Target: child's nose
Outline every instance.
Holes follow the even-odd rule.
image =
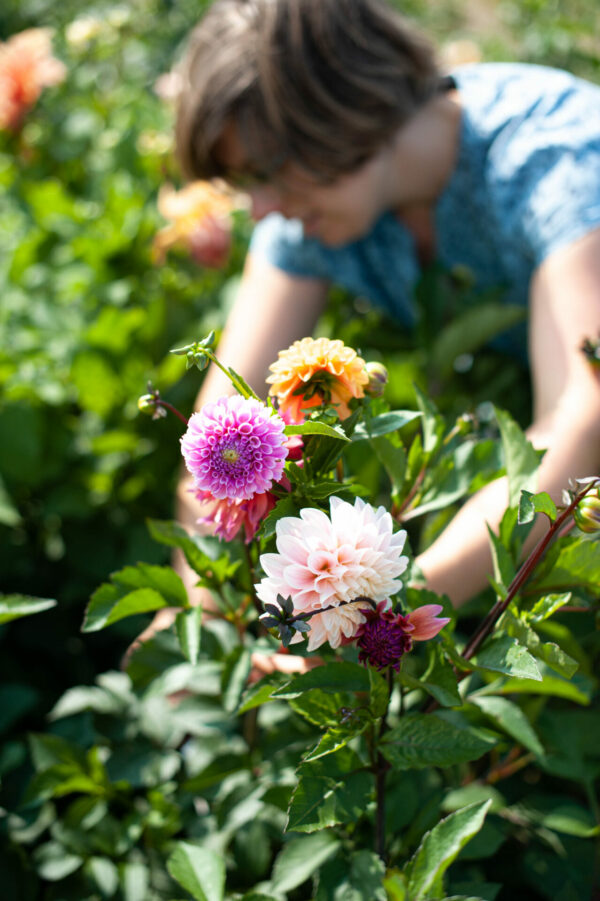
[[[248,192],[251,200],[251,216],[255,221],[259,221],[272,212],[282,212],[282,200],[280,191],[275,187],[271,185],[261,185],[250,188]]]

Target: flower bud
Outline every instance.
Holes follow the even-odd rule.
[[[577,527],[582,531],[588,533],[592,533],[600,531],[600,498],[597,491],[589,494],[582,498],[574,511],[574,517]]]
[[[153,416],[156,409],[156,397],[152,394],[146,394],[139,397],[138,402],[138,410],[145,415]]]
[[[381,397],[383,394],[388,381],[388,372],[385,366],[381,363],[376,361],[366,363],[365,368],[369,380],[364,390],[366,395],[376,398]]]

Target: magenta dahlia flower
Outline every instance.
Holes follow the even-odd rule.
[[[399,576],[405,571],[409,559],[401,554],[407,536],[405,531],[393,532],[393,520],[384,507],[374,508],[357,497],[353,505],[334,496],[330,502],[330,516],[316,509],[304,508],[298,517],[287,517],[278,521],[276,529],[277,553],[263,554],[260,561],[266,576],[257,587],[257,595],[265,603],[277,605],[277,596],[292,597],[295,614],[311,612],[308,650],[314,650],[326,641],[334,648],[353,639],[359,626],[365,621],[364,610],[369,608],[369,600],[381,601],[396,593],[402,586]]]
[[[359,649],[359,661],[373,666],[380,670],[390,666],[399,671],[401,657],[412,648],[413,641],[427,640],[433,637],[448,623],[450,619],[437,616],[444,609],[439,605],[425,605],[406,615],[398,613],[394,614],[392,610],[388,609],[389,601],[385,600],[377,604],[376,609],[370,608],[364,611],[363,621],[356,632],[357,645]]]
[[[236,395],[221,398],[204,406],[201,411],[192,415],[188,423],[188,428],[181,440],[182,452],[187,468],[193,476],[196,489],[208,491],[214,499],[247,500],[270,489],[273,483],[281,478],[288,451],[283,432],[285,425],[282,419],[257,400]]]

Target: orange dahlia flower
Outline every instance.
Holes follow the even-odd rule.
[[[230,250],[231,236],[229,215],[236,206],[234,193],[225,186],[206,181],[195,181],[178,191],[169,185],[161,188],[158,198],[158,210],[170,223],[158,232],[154,239],[153,252],[155,261],[162,263],[168,250],[176,246],[187,250],[194,259],[202,265],[217,268],[226,262]]]
[[[47,28],[35,28],[18,33],[4,43],[0,43],[0,129],[15,131],[19,129],[26,113],[37,101],[43,88],[55,85],[63,81],[66,73],[65,65],[51,55],[51,40],[52,30]]]
[[[298,421],[302,419],[301,411],[325,404],[335,405],[340,420],[345,418],[351,413],[347,403],[353,398],[364,397],[364,389],[369,380],[364,361],[353,349],[346,346],[341,341],[324,338],[315,339],[307,337],[293,343],[287,350],[279,352],[278,360],[270,366],[271,375],[266,380],[271,386],[269,393],[278,399],[279,410],[290,414],[292,418]]]

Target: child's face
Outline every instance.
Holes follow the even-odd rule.
[[[341,175],[331,182],[322,182],[294,163],[286,163],[269,178],[252,177],[252,167],[247,162],[235,126],[230,124],[224,131],[218,146],[218,156],[224,169],[231,173],[228,180],[248,194],[251,200],[251,214],[257,222],[272,212],[280,212],[284,217],[302,220],[306,237],[316,237],[328,246],[338,246],[358,239],[367,233],[376,220],[389,205],[389,163],[391,152],[385,148],[352,173]]]

